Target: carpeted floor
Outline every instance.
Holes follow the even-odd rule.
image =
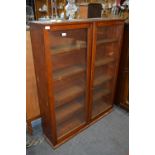
[[[113,112],[108,115],[100,120],[96,123],[85,130],[55,150],[53,150],[51,146],[43,139],[40,125],[36,126],[34,129],[34,134],[33,139],[37,140],[36,141],[31,147],[27,148],[26,153],[28,155],[128,155],[129,153],[129,113],[118,107],[114,107]]]

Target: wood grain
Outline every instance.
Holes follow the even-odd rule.
[[[129,25],[130,24],[126,23],[124,29],[124,33],[122,46],[121,53],[121,58],[119,68],[119,73],[117,81],[117,86],[115,96],[115,103],[119,105],[120,105],[127,110],[129,110]]]
[[[32,120],[36,119],[36,118],[40,117],[40,111],[38,99],[38,95],[36,81],[35,73],[34,68],[33,58],[32,53],[31,40],[30,35],[30,31],[26,31],[26,111],[27,121],[30,127],[30,125]],[[29,129],[31,130],[33,129]],[[29,131],[31,132],[33,131]]]

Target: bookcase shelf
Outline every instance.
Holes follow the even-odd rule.
[[[99,45],[110,43],[115,43],[119,41],[116,39],[101,39],[103,40],[98,40],[96,44]]]
[[[54,77],[54,81],[57,81],[62,80],[68,77],[70,77],[77,74],[84,72],[85,72],[85,67],[80,65],[76,65],[74,66],[69,67],[62,69],[60,69],[54,72],[53,79]]]
[[[86,43],[81,41],[77,41],[77,42],[72,44],[64,45],[54,47],[50,48],[52,49],[52,55],[65,54],[71,52],[80,51],[78,50],[85,49],[87,47]]]
[[[96,61],[95,66],[97,67],[108,64],[112,62],[114,62],[115,59],[113,57],[109,57],[104,59],[98,60]]]
[[[99,99],[101,100],[96,100],[98,101],[94,102],[93,106],[93,110],[92,117],[94,117],[98,115],[103,112],[103,108],[104,110],[105,111],[112,107],[112,105],[108,103],[103,101],[104,100]]]
[[[107,82],[113,78],[112,76],[106,75],[104,76],[99,76],[94,79],[94,86],[98,86],[106,82]]]
[[[80,85],[76,85],[71,87],[67,89],[64,89],[66,90],[60,92],[56,94],[55,95],[55,100],[57,104],[55,105],[58,106],[59,106],[76,98],[77,97],[82,96],[80,95],[84,94],[85,89],[81,86]]]
[[[105,96],[110,94],[112,92],[108,89],[100,89],[102,88],[98,89],[95,91],[93,101],[98,101],[96,100],[100,99]]]
[[[56,109],[57,115],[56,119],[58,124],[60,124],[66,120],[67,119],[73,116],[73,115],[81,110],[82,110],[83,106],[83,104],[78,101],[77,102],[76,100],[72,102],[59,107]]]
[[[66,136],[71,130],[73,130],[81,126],[85,123],[83,120],[84,119],[82,115],[72,115],[74,116],[70,117],[71,118],[67,120],[62,123],[57,125],[57,131],[59,136],[60,134],[60,138],[65,133]]]

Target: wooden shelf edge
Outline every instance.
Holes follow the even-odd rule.
[[[107,104],[109,103],[103,102],[101,104],[101,101],[97,103],[93,103],[93,109],[92,114],[92,118],[97,117],[95,116],[99,115],[105,111],[107,111],[107,108],[108,110],[111,106],[112,108],[112,104]],[[97,108],[100,109],[104,110],[100,112],[97,110]],[[103,107],[104,105],[104,109]]]
[[[98,78],[94,79],[94,85],[95,87],[104,83],[107,82],[113,78],[112,76],[107,76],[109,75],[103,77],[101,76]]]
[[[103,40],[99,40],[95,43],[98,45],[109,43],[114,43],[118,41],[117,39],[101,39]]]
[[[86,71],[85,67],[84,66],[76,65],[78,66],[67,67],[66,69],[62,69],[58,71],[55,71],[53,74],[54,83],[55,82],[62,80],[64,80],[64,79],[69,77],[72,76],[76,75],[77,74],[84,73],[82,72]]]
[[[95,67],[99,67],[105,65],[106,65],[115,61],[115,59],[113,58],[108,58],[110,57],[106,58],[102,60],[97,60],[95,64]]]
[[[63,122],[69,117],[73,115],[79,111],[83,109],[81,108],[84,108],[84,104],[79,102],[75,103],[77,102],[71,102],[73,103],[66,104],[60,107],[57,107],[56,110],[56,121],[58,124],[56,125],[61,125],[62,121]]]
[[[63,53],[74,52],[75,50],[79,50],[87,48],[87,47],[86,43],[81,42],[83,43],[76,42],[78,43],[74,44],[71,44],[66,46],[65,44],[65,46],[61,46],[53,48],[51,48],[52,54],[52,55],[65,54]]]
[[[111,94],[111,91],[108,89],[104,90],[100,89],[102,90],[97,90],[94,94],[93,98],[93,102],[101,98],[110,94]]]
[[[65,135],[66,135],[72,131],[73,130],[74,130],[79,127],[86,123],[84,117],[80,115],[78,118],[75,116],[71,118],[73,120],[66,126],[62,123],[63,124],[59,125],[60,129],[57,130],[57,135],[61,135],[58,137],[59,139]]]
[[[83,87],[79,86],[75,86],[73,87],[72,87],[66,90],[67,91],[62,91],[62,92],[56,95],[55,94],[55,99],[58,105],[58,106],[63,105],[58,103],[64,102],[68,102],[72,100],[77,97],[82,95],[83,92],[84,94],[85,89]]]

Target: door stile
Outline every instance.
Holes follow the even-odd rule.
[[[87,106],[86,113],[86,121],[88,124],[91,120],[91,112],[90,107],[91,109],[90,105],[90,101],[91,102],[90,98],[91,94],[90,96],[91,89],[90,85],[91,83],[91,67],[92,51],[93,35],[92,36],[93,26],[91,23],[90,26],[88,29],[87,42],[88,40],[87,53],[87,86],[86,90],[87,94],[86,101],[86,108]]]
[[[53,77],[52,74],[53,74],[52,71],[53,65],[52,67],[51,59],[51,55],[48,47],[49,47],[48,35],[48,31],[51,31],[49,30],[43,30],[44,36],[44,46],[45,44],[44,48],[45,54],[46,70],[47,69],[46,71],[47,75],[48,89],[49,103],[48,103],[51,116],[50,118],[51,120],[50,119],[51,123],[50,122],[51,126],[52,134],[53,139],[52,137],[53,143],[54,145],[57,144],[57,138],[56,125],[56,121],[55,106],[54,94],[53,87],[53,81],[51,77]]]
[[[92,31],[92,36],[93,40],[92,41],[92,50],[91,54],[92,52],[91,61],[91,70],[90,85],[90,109],[89,107],[90,115],[90,120],[92,118],[92,114],[93,102],[93,88],[94,76],[95,66],[96,52],[96,41],[97,37],[96,30],[96,22],[93,22]]]

